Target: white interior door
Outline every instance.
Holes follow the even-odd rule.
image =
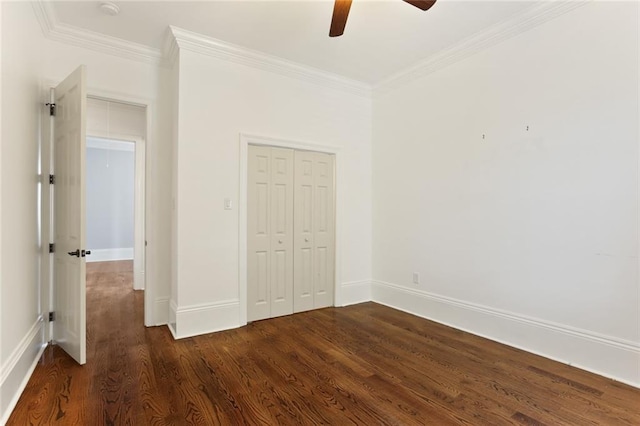
[[[248,162],[248,187],[247,196],[248,200],[247,237],[248,256],[247,261],[247,290],[248,304],[247,317],[248,321],[270,318],[270,285],[271,277],[269,273],[270,267],[270,247],[271,243],[270,236],[270,177],[271,171],[270,148],[266,147],[250,146]]]
[[[335,219],[334,196],[334,157],[328,154],[320,153],[314,153],[314,204],[313,208],[314,214],[313,239],[314,265],[314,309],[333,306],[334,302],[334,271],[335,255],[334,234]]]
[[[247,281],[248,308],[247,317],[250,321],[285,315],[293,313],[293,150],[258,146],[249,146],[248,175],[248,215],[247,234],[248,238]]]
[[[334,284],[335,246],[334,242],[335,214],[334,191],[334,156],[327,154],[314,152],[296,151],[295,156],[294,249],[294,311],[298,312],[332,306],[334,302]]]
[[[292,149],[271,148],[271,195],[270,199],[271,205],[270,211],[271,227],[271,317],[293,314],[293,287],[294,283],[293,270],[293,236],[294,232],[293,225],[294,193],[293,189],[294,169],[294,154]]]
[[[54,295],[56,317],[53,323],[53,340],[80,364],[86,363],[86,279],[85,246],[85,180],[86,92],[86,69],[82,65],[55,88],[54,149],[54,171],[55,175],[54,196],[54,242],[56,247],[54,255]]]
[[[314,217],[314,178],[313,174],[314,166],[314,153],[307,151],[295,151],[295,187],[294,230],[295,245],[294,250],[294,312],[300,312],[313,309],[314,277],[313,233]]]

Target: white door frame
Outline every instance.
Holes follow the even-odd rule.
[[[138,254],[138,249],[143,251],[144,272],[142,277],[143,281],[140,287],[145,290],[144,297],[144,323],[147,327],[157,325],[156,300],[154,281],[150,275],[156,262],[147,249],[147,230],[149,226],[149,214],[146,208],[148,195],[146,189],[146,177],[148,173],[147,154],[147,143],[152,137],[152,117],[155,110],[155,102],[149,99],[135,97],[125,94],[106,91],[89,87],[88,92],[88,97],[94,99],[146,108],[146,134],[144,139],[140,140],[143,156],[138,156],[138,146],[136,141],[136,174],[135,183],[137,196],[140,184],[142,188],[141,198],[136,197],[134,204],[136,209],[135,218],[134,256]],[[92,133],[92,136],[114,139],[131,140],[139,139],[131,136],[114,134],[104,135],[97,135]],[[139,161],[142,161],[144,172],[141,177],[138,175]],[[139,215],[140,207],[144,213]]]
[[[108,141],[116,141],[129,142],[134,144],[135,153],[134,182],[134,271],[133,290],[145,290],[145,179],[146,172],[145,168],[146,148],[146,142],[144,138],[131,136],[123,134],[98,132],[94,131],[90,134],[88,130],[87,138],[91,137]],[[86,260],[90,262],[91,258]]]
[[[59,81],[47,80],[42,83],[47,90],[43,90],[42,121],[43,134],[41,162],[42,190],[42,221],[41,225],[42,243],[42,255],[46,258],[41,265],[41,308],[43,317],[47,317],[47,313],[55,309],[53,300],[54,290],[52,273],[53,269],[49,260],[48,245],[53,239],[51,222],[53,217],[53,206],[51,198],[51,193],[48,183],[48,175],[53,172],[51,155],[53,140],[49,130],[52,120],[48,115],[48,108],[43,107],[45,102],[50,102],[50,89],[58,85]],[[146,152],[149,141],[153,141],[154,136],[152,118],[156,112],[156,102],[151,99],[132,96],[124,93],[105,90],[89,86],[87,89],[88,97],[92,98],[144,107],[146,111],[145,176],[149,171]],[[157,307],[155,281],[156,260],[153,250],[147,250],[145,244],[145,263],[144,324],[148,327],[158,325],[167,317],[168,313],[156,312]],[[145,209],[143,230],[144,234],[143,241],[147,241],[148,236],[146,230],[153,226],[149,212]],[[51,337],[51,322],[45,329],[44,341],[49,341]],[[145,187],[144,202],[146,207],[149,195]]]
[[[341,262],[342,205],[343,195],[342,191],[343,173],[340,154],[340,148],[332,146],[288,140],[276,138],[240,133],[240,154],[239,199],[238,203],[239,217],[239,318],[240,327],[247,324],[247,233],[248,149],[248,145],[258,145],[320,152],[335,155],[335,238],[334,242],[335,248],[334,306],[342,306]]]

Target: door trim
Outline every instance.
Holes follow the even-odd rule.
[[[145,134],[141,144],[144,155],[144,167],[142,205],[143,213],[141,235],[144,254],[144,323],[146,327],[166,324],[168,317],[168,306],[167,312],[160,314],[156,311],[157,299],[154,275],[156,268],[156,261],[152,250],[147,249],[146,242],[149,237],[147,230],[152,228],[151,217],[147,208],[150,194],[147,190],[149,169],[148,156],[149,143],[153,143],[153,118],[156,112],[156,101],[148,98],[134,96],[124,93],[89,87],[87,91],[89,98],[111,102],[115,102],[145,108],[146,115]],[[126,135],[116,135],[111,134],[107,137],[132,141],[136,139]],[[137,155],[138,142],[136,141],[136,170],[140,160]],[[136,191],[140,183],[136,172]],[[135,230],[136,248],[138,241],[138,230]],[[137,208],[140,201],[136,199],[135,203]],[[104,137],[100,135],[91,135],[93,136]]]
[[[341,257],[342,207],[343,194],[341,185],[343,174],[340,151],[339,147],[256,135],[240,133],[240,165],[238,209],[239,219],[239,312],[239,326],[247,325],[247,252],[248,248],[247,239],[247,230],[248,154],[248,145],[257,145],[320,152],[334,155],[335,165],[335,178],[334,182],[335,192],[335,236],[334,240],[335,250],[334,297],[334,306],[341,306],[342,302],[341,282]]]
[[[147,327],[166,324],[169,316],[168,298],[157,298],[156,277],[157,261],[154,251],[145,249],[145,266],[144,323]],[[148,150],[153,142],[155,135],[153,118],[156,114],[157,105],[154,99],[88,86],[87,91],[87,97],[92,98],[144,107],[146,111],[145,162],[145,174],[149,174],[149,163]],[[42,114],[43,137],[41,163],[41,176],[46,176],[52,172],[52,137],[49,127],[53,124],[43,103],[50,102],[50,89],[58,85],[59,81],[47,79],[43,81]],[[53,240],[51,221],[53,217],[51,195],[49,185],[42,185],[41,190],[42,204],[41,208],[42,222],[41,236],[43,241],[42,248],[43,257],[48,258],[48,247],[46,243]],[[54,294],[51,262],[45,261],[42,266],[40,285],[42,316],[54,309],[53,298]],[[151,194],[145,189],[145,240],[150,237],[148,230],[153,228],[155,224],[147,208]],[[50,340],[51,332],[51,322],[45,329],[45,341]],[[145,176],[147,185],[149,176]]]

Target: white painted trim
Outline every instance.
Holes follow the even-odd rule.
[[[573,0],[571,1],[538,1],[531,7],[503,21],[487,27],[479,32],[426,58],[421,61],[382,80],[373,85],[373,96],[378,96],[408,84],[413,81],[460,61],[489,48],[501,42],[518,35],[579,7],[592,0]]]
[[[142,286],[145,290],[144,297],[144,326],[150,327],[163,322],[155,317],[155,309],[156,289],[155,282],[156,260],[153,248],[146,245],[149,237],[147,229],[154,229],[154,225],[150,219],[152,217],[146,207],[148,194],[146,190],[146,176],[149,171],[146,154],[147,148],[147,143],[152,143],[155,139],[154,127],[155,123],[153,119],[157,111],[155,99],[134,96],[124,93],[91,87],[87,90],[90,98],[122,103],[145,108],[146,114],[146,134],[142,137],[134,135],[110,134],[92,134],[91,136],[124,140],[131,140],[141,145],[144,152],[144,172],[141,176],[136,173],[136,186],[140,185],[139,181],[140,176],[143,180],[141,186],[145,189],[142,195],[144,202],[142,224],[136,223],[137,229],[141,229],[143,234],[141,242],[135,241],[138,245],[143,244],[144,257],[143,261],[144,281]],[[137,274],[138,278],[143,275]]]
[[[380,281],[373,281],[372,290],[372,301],[450,326],[473,334],[592,372],[640,388],[640,343],[617,338],[565,325],[526,316],[460,300]]]
[[[640,251],[640,173],[638,173],[638,190],[636,206],[638,216],[638,220],[636,230],[637,234],[636,239],[638,243],[636,247],[636,256],[638,260],[636,281],[637,289],[637,294],[640,294],[640,253],[637,251]],[[640,172],[640,148],[638,152],[636,171]],[[637,8],[637,22],[640,23],[640,5]],[[638,330],[640,330],[640,315],[639,313],[636,317]],[[638,132],[637,134],[640,135],[640,120],[637,120]],[[638,302],[637,312],[640,313],[640,298],[639,297]],[[638,85],[638,99],[640,99],[640,85]],[[640,81],[640,66],[638,69],[638,81]],[[640,141],[637,142],[640,146]]]
[[[125,248],[103,249],[94,249],[88,248],[91,250],[91,254],[86,257],[87,263],[98,262],[112,261],[123,260],[133,260],[134,256],[134,248]]]
[[[87,136],[86,147],[87,148],[109,150],[113,150],[131,152],[135,152],[135,141],[131,141],[119,140],[103,138],[92,136]]]
[[[369,280],[364,280],[362,281],[347,282],[342,284],[342,293],[341,304],[338,306],[346,306],[372,301],[372,282]]]
[[[134,281],[133,286],[134,290],[144,290],[146,287],[146,272],[145,268],[146,262],[146,229],[145,225],[146,211],[146,144],[145,139],[140,139],[135,141],[135,152],[134,191],[134,252],[133,256],[134,262]]]
[[[175,64],[179,56],[179,48],[178,44],[171,27],[167,28],[167,29],[163,43],[162,51],[164,56],[165,63],[171,67]]]
[[[344,174],[339,147],[277,138],[240,133],[240,163],[239,172],[240,193],[238,199],[239,233],[239,326],[247,325],[247,197],[248,145],[260,145],[328,153],[334,155],[336,171],[335,188],[335,275],[334,306],[342,306],[343,295],[341,281],[341,243],[343,214],[342,209],[344,195],[343,190]]]
[[[239,303],[238,299],[220,301],[220,302],[177,307],[176,312],[176,329],[174,333],[174,339],[180,339],[239,327],[237,322],[239,307]]]
[[[0,424],[5,424],[18,401],[28,382],[46,346],[43,339],[44,327],[44,321],[41,315],[20,342],[5,362],[0,368]]]
[[[169,298],[167,297],[165,298],[157,298],[155,302],[155,310],[154,317],[156,321],[155,326],[168,324],[169,320],[169,315],[170,305]]]
[[[371,98],[371,85],[315,68],[290,61],[213,38],[176,27],[169,26],[180,50],[187,50],[219,59],[240,64],[313,83],[325,87],[343,91],[367,98]]]
[[[372,94],[380,95],[461,60],[507,39],[517,35],[583,5],[592,0],[554,1],[538,1],[531,7],[506,20],[490,26],[471,36],[423,60],[380,81],[373,85],[250,49],[173,26],[169,27],[162,49],[158,49],[73,26],[59,22],[49,1],[39,0],[33,2],[34,11],[45,38],[128,59],[164,66],[172,66],[178,57],[180,49],[184,49],[302,80],[369,98]]]
[[[174,299],[169,299],[169,320],[167,325],[174,339],[177,339],[177,332],[176,328],[177,324],[177,316],[178,306]]]
[[[162,55],[160,50],[148,46],[114,37],[59,22],[49,1],[39,0],[32,3],[35,14],[45,37],[52,40],[124,58],[158,65],[163,64]]]

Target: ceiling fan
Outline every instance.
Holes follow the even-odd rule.
[[[335,0],[329,36],[334,37],[341,36],[344,32],[344,31],[352,0]],[[436,0],[402,0],[424,11],[428,10],[430,8],[435,4]]]

